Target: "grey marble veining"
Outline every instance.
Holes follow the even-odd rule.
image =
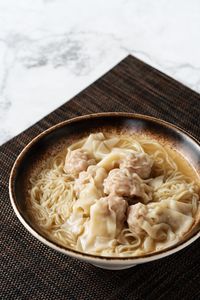
[[[103,74],[116,64],[128,54],[132,54],[182,82],[200,93],[200,58],[199,54],[200,44],[200,2],[196,0],[191,2],[178,0],[171,1],[161,0],[150,1],[144,0],[112,0],[108,1],[96,0],[75,1],[71,0],[40,0],[34,1],[28,0],[8,1],[0,1],[0,144],[19,133],[68,100]]]

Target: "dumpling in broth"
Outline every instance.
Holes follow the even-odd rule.
[[[128,169],[130,172],[138,174],[141,178],[145,179],[149,177],[151,172],[152,164],[153,166],[153,161],[148,154],[144,153],[134,153],[136,154],[131,153],[121,160],[120,165],[119,164],[120,169]]]
[[[127,207],[127,202],[123,198],[116,196],[111,196],[105,197],[98,200],[95,204],[91,206],[90,211],[90,219],[85,225],[84,234],[81,235],[78,240],[79,249],[86,251],[93,251],[97,252],[107,248],[111,247],[113,243],[116,243],[116,238],[123,226],[125,219],[125,215]]]
[[[134,196],[140,197],[143,202],[147,203],[152,200],[152,188],[145,183],[136,173],[132,173],[127,169],[114,169],[109,172],[108,176],[104,181],[103,186],[104,184],[104,190],[105,194],[115,194],[121,196],[133,197]]]

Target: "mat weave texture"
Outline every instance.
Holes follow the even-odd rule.
[[[111,271],[103,270],[71,258],[50,249],[35,239],[21,224],[15,215],[10,203],[8,191],[8,181],[11,168],[18,154],[29,141],[44,130],[59,122],[79,115],[107,111],[114,111],[135,112],[150,115],[161,118],[183,128],[200,139],[199,117],[200,113],[200,95],[176,81],[132,56],[128,56],[114,68],[71,100],[27,130],[0,147],[0,299],[86,299],[90,300],[99,299],[148,299],[200,299],[200,239],[185,249],[176,254],[164,259],[121,271]]]

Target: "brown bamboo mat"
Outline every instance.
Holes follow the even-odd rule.
[[[52,250],[36,240],[24,228],[18,220],[11,207],[8,192],[8,184],[9,174],[14,161],[22,149],[31,139],[44,130],[61,121],[80,115],[104,111],[121,111],[142,113],[162,118],[184,128],[198,138],[200,138],[199,118],[200,112],[200,96],[196,93],[169,77],[132,56],[128,56],[114,68],[71,100],[27,130],[0,147],[0,278],[0,299],[100,299],[154,299],[200,299],[200,239],[187,248],[176,254],[164,259],[121,271],[106,271],[63,255]]]

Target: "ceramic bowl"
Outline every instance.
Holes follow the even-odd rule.
[[[69,256],[82,260],[102,268],[115,270],[128,268],[138,264],[144,263],[163,258],[181,250],[192,243],[200,236],[200,232],[198,224],[188,237],[177,245],[153,254],[149,254],[137,257],[105,257],[83,253],[61,246],[44,235],[33,221],[29,217],[26,206],[27,179],[29,171],[34,163],[45,158],[44,153],[49,153],[51,149],[59,140],[64,139],[71,143],[77,138],[88,135],[92,132],[108,131],[127,132],[147,135],[157,140],[163,144],[168,144],[181,153],[190,163],[200,177],[200,146],[197,140],[183,130],[162,120],[157,119],[149,116],[126,113],[99,113],[75,118],[58,124],[50,128],[39,135],[30,142],[19,155],[15,162],[10,175],[9,188],[10,197],[13,208],[17,216],[21,222],[31,234],[46,245]]]

